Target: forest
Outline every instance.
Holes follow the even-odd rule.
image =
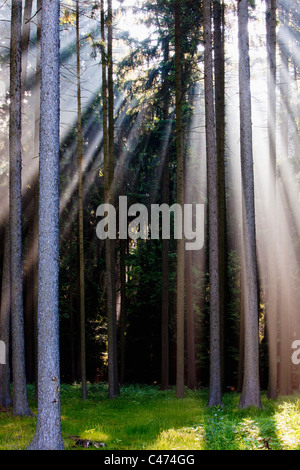
[[[300,63],[300,9],[298,1],[280,0],[1,0],[0,13],[0,450],[58,450],[89,447],[102,450],[242,450],[300,449]]]

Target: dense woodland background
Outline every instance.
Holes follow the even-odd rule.
[[[287,1],[151,1],[137,2],[60,1],[60,145],[59,168],[60,189],[59,286],[60,376],[64,383],[83,382],[83,396],[85,382],[110,382],[110,397],[119,395],[119,385],[131,383],[156,384],[164,389],[176,384],[178,396],[184,396],[184,385],[190,388],[208,387],[217,393],[210,399],[220,401],[219,392],[243,389],[245,342],[250,332],[247,297],[252,299],[252,321],[258,325],[253,339],[258,351],[260,389],[269,391],[270,396],[299,392],[300,366],[292,363],[292,341],[300,339],[299,305],[300,247],[299,228],[299,4]],[[39,183],[38,176],[39,161],[41,0],[23,3],[21,97],[22,109],[22,243],[24,334],[26,381],[34,384],[37,377],[37,254]],[[128,196],[128,204],[196,203],[205,205],[205,246],[199,251],[183,251],[177,240],[98,240],[96,208],[106,200],[118,205],[118,195]],[[10,67],[11,1],[1,4],[1,109],[1,181],[0,263],[1,267],[1,331],[3,336],[5,308],[8,312],[6,266],[9,178]],[[247,200],[246,186],[253,176],[251,166],[243,166],[248,154],[254,157],[255,227],[247,239],[247,209],[242,212],[242,193]],[[241,36],[248,31],[243,21],[249,21],[251,78],[247,83],[247,38]],[[245,113],[241,115],[241,100],[251,84],[252,111],[248,100]],[[253,143],[253,152],[245,149],[245,127]],[[247,258],[247,241],[249,237],[254,256]]]

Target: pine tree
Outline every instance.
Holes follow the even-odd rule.
[[[118,372],[117,347],[117,330],[116,307],[116,290],[115,267],[115,241],[107,239],[106,251],[107,263],[107,296],[108,318],[108,363],[109,385],[109,397],[114,398],[120,394]],[[115,201],[114,192],[114,98],[113,75],[113,23],[112,0],[108,0],[108,15],[107,20],[108,24],[107,43],[108,71],[108,159],[107,168],[108,202],[113,205]]]
[[[11,25],[10,87],[10,112],[9,145],[10,166],[9,173],[10,223],[9,227],[10,237],[10,273],[11,307],[12,345],[12,369],[14,393],[13,394],[13,413],[20,416],[31,414],[27,399],[25,364],[24,326],[23,309],[23,287],[22,264],[22,231],[21,172],[22,159],[21,152],[21,35],[22,13],[22,0],[13,0],[12,4]]]
[[[180,2],[176,0],[175,3],[175,90],[176,112],[176,144],[177,166],[177,203],[183,208],[184,183],[183,162],[182,139],[182,93],[181,70],[181,7]],[[184,398],[184,239],[182,237],[177,239],[177,325],[176,329],[177,347],[176,391],[177,398]],[[177,229],[181,230],[178,226]]]
[[[266,315],[267,319],[267,330],[269,358],[269,370],[268,393],[269,398],[276,399],[278,386],[277,381],[277,273],[276,264],[277,256],[273,254],[277,247],[276,236],[276,221],[275,217],[276,211],[276,137],[275,133],[276,125],[276,0],[266,0],[266,27],[267,35],[266,40],[267,46],[268,68],[268,129],[269,151],[269,205],[268,209],[269,215],[269,223],[268,244],[269,248],[268,255],[268,289]]]
[[[39,269],[38,292],[38,413],[36,431],[29,449],[34,450],[58,450],[63,449],[63,442],[61,432],[60,401],[59,331],[59,308],[58,304],[59,294],[59,104],[60,100],[59,81],[59,0],[43,0],[43,5],[41,21],[41,107],[40,140],[39,220]]]
[[[213,77],[212,48],[211,17],[211,1],[206,1],[203,5],[204,48],[205,102],[205,116],[207,164],[208,200],[209,264],[210,308],[210,379],[209,406],[219,405],[222,403],[221,392],[221,378],[220,333],[220,308],[219,285],[219,236],[218,225],[219,219],[218,214],[219,210],[218,205],[218,173],[216,149],[216,134],[214,104]]]
[[[243,239],[245,262],[245,280],[244,341],[244,375],[242,393],[240,399],[240,407],[245,408],[251,406],[261,407],[259,379],[259,348],[258,315],[257,270],[255,213],[254,198],[254,185],[253,162],[251,108],[250,77],[250,68],[248,30],[248,0],[240,0],[238,4],[239,44],[239,82],[240,104],[240,135],[243,205]]]

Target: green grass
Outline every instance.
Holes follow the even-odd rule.
[[[105,450],[202,450],[265,449],[264,439],[269,440],[270,449],[300,449],[300,396],[282,397],[275,401],[266,399],[262,393],[263,409],[238,409],[239,395],[235,393],[223,395],[223,407],[207,408],[207,391],[194,391],[186,390],[186,399],[176,399],[174,389],[164,392],[153,386],[131,386],[123,387],[119,398],[110,401],[107,397],[107,387],[103,385],[88,385],[88,399],[82,402],[80,385],[61,385],[62,431],[66,449],[80,449],[68,436],[75,435],[83,439],[105,442]],[[0,450],[9,449],[25,449],[34,435],[36,417],[25,418],[13,417],[12,412],[0,412]],[[36,403],[33,397],[33,388],[29,385],[28,390],[31,409],[36,412]]]

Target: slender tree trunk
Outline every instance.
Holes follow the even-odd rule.
[[[205,1],[203,7],[204,42],[205,96],[206,137],[208,196],[208,215],[209,237],[209,274],[210,296],[210,379],[209,406],[219,405],[222,403],[221,390],[221,382],[220,319],[219,273],[219,235],[218,224],[219,220],[218,195],[218,172],[216,148],[216,138],[214,104],[213,75],[212,52],[211,13],[211,1]]]
[[[166,391],[169,387],[169,239],[162,239],[162,315],[161,338],[161,389]],[[169,204],[169,152],[167,147],[166,150],[163,164],[162,179],[162,203]],[[163,77],[164,97],[164,110],[163,118],[166,127],[169,113],[169,81],[166,73],[165,72]],[[167,63],[169,59],[169,42],[168,38],[165,38],[164,43],[164,62]]]
[[[109,146],[108,123],[108,107],[107,100],[108,96],[107,81],[107,61],[105,51],[105,45],[106,41],[105,34],[105,24],[104,1],[101,0],[101,31],[102,47],[101,51],[102,59],[102,76],[103,126],[103,144],[104,166],[104,195],[105,203],[110,204],[110,173],[109,158],[111,155]],[[114,371],[114,342],[113,311],[114,299],[112,289],[113,289],[112,280],[111,241],[108,237],[105,241],[106,263],[106,300],[107,310],[108,332],[108,377],[109,389],[108,393],[110,398],[115,398]],[[110,41],[112,41],[111,32],[110,34]],[[111,123],[111,114],[110,116],[110,125]]]
[[[107,281],[108,322],[108,363],[109,385],[109,397],[113,398],[120,395],[118,373],[117,346],[116,302],[115,256],[115,240],[108,239],[106,256],[107,256]],[[107,44],[108,66],[108,163],[107,167],[108,177],[108,200],[110,204],[114,205],[114,187],[113,183],[114,179],[114,101],[113,78],[113,51],[112,47],[113,39],[112,35],[113,29],[113,25],[112,0],[108,0],[108,31]]]
[[[13,394],[13,413],[16,415],[28,415],[31,413],[28,405],[27,396],[25,366],[24,325],[23,310],[23,288],[22,265],[22,229],[21,225],[22,221],[21,184],[21,122],[21,35],[22,13],[22,0],[12,0],[11,30],[10,84],[10,116],[9,139],[10,171],[9,169],[10,193],[10,251],[11,313],[12,333],[12,360],[14,393]]]
[[[238,4],[239,44],[239,81],[240,103],[240,130],[243,206],[243,234],[245,265],[245,310],[244,320],[245,332],[244,355],[244,372],[243,387],[240,402],[240,407],[244,407],[254,406],[261,407],[259,377],[259,347],[258,314],[257,275],[256,236],[255,218],[253,161],[252,142],[251,102],[250,83],[250,68],[248,34],[248,0],[240,0]]]
[[[7,407],[11,405],[12,399],[10,389],[10,367],[9,360],[10,338],[10,242],[9,225],[7,224],[5,228],[4,251],[1,298],[0,317],[0,340],[4,342],[5,346],[5,364],[0,364],[0,406]]]
[[[267,45],[268,67],[268,130],[269,152],[269,204],[268,211],[269,215],[268,252],[268,285],[267,306],[266,310],[269,364],[268,393],[269,398],[276,399],[278,386],[277,381],[277,300],[277,244],[276,229],[277,225],[275,216],[276,212],[276,0],[266,0],[266,15]]]
[[[80,55],[80,23],[79,0],[76,0],[76,41],[77,63],[77,90],[78,120],[77,127],[78,149],[78,221],[79,243],[79,279],[80,301],[80,318],[81,358],[81,369],[82,391],[82,399],[85,400],[87,396],[86,371],[86,357],[85,334],[85,289],[84,266],[84,246],[83,223],[83,165],[82,142],[82,128],[81,105]]]
[[[175,68],[176,108],[176,143],[177,165],[177,202],[183,209],[184,195],[184,180],[183,167],[184,167],[182,147],[182,94],[181,71],[181,7],[180,2],[176,0],[175,3]],[[182,237],[177,239],[177,324],[176,328],[177,348],[176,389],[176,396],[179,398],[184,398],[184,239]],[[178,226],[179,231],[183,228]]]
[[[279,346],[279,358],[280,358],[278,379],[279,391],[279,395],[287,395],[291,392],[290,381],[291,364],[290,355],[290,322],[291,300],[286,293],[289,289],[287,277],[285,273],[289,251],[285,243],[281,250],[279,259],[281,276],[280,285],[281,297],[278,308],[280,313]],[[289,81],[289,63],[288,48],[286,43],[287,39],[285,32],[288,25],[288,14],[285,4],[281,2],[279,10],[280,29],[278,35],[278,41],[280,52],[280,110],[280,154],[284,167],[289,157],[289,117],[286,104],[288,99],[290,90]],[[281,240],[286,239],[285,227],[281,223]],[[284,180],[284,175],[282,175],[282,194],[284,191],[284,186],[286,183]]]
[[[35,435],[28,449],[36,450],[58,450],[63,449],[63,442],[61,432],[60,401],[59,333],[59,101],[60,97],[59,84],[59,0],[43,0],[42,16],[41,53],[41,115],[40,138],[39,233],[39,270],[38,305],[38,415]]]
[[[101,49],[102,71],[102,99],[103,129],[103,144],[104,166],[104,195],[105,203],[108,203],[108,190],[109,186],[108,181],[108,127],[107,118],[108,120],[107,111],[107,69],[105,49],[105,44],[106,40],[105,35],[105,19],[104,4],[104,0],[101,0],[101,35],[102,45]]]
[[[225,55],[224,46],[225,42],[224,31],[225,25],[224,12],[225,8],[223,0],[213,0],[214,27],[214,57],[215,79],[215,104],[216,128],[218,131],[216,134],[216,146],[218,174],[218,219],[219,241],[219,285],[220,307],[220,333],[221,379],[222,389],[224,389],[225,370],[224,341],[224,335],[226,300],[226,292],[227,280],[226,269],[227,261],[226,256],[227,250],[226,227],[226,207],[225,184]]]
[[[36,400],[38,395],[38,363],[37,338],[38,334],[37,329],[38,301],[38,235],[39,213],[39,173],[38,171],[34,185],[34,202],[33,229],[34,235],[33,258],[33,287],[34,291],[32,308],[34,320],[34,334],[35,356],[35,394]],[[37,14],[36,18],[37,24],[37,41],[36,64],[36,75],[35,98],[35,116],[34,139],[34,157],[39,159],[39,145],[40,123],[40,93],[41,71],[41,12],[42,0],[37,0]]]

